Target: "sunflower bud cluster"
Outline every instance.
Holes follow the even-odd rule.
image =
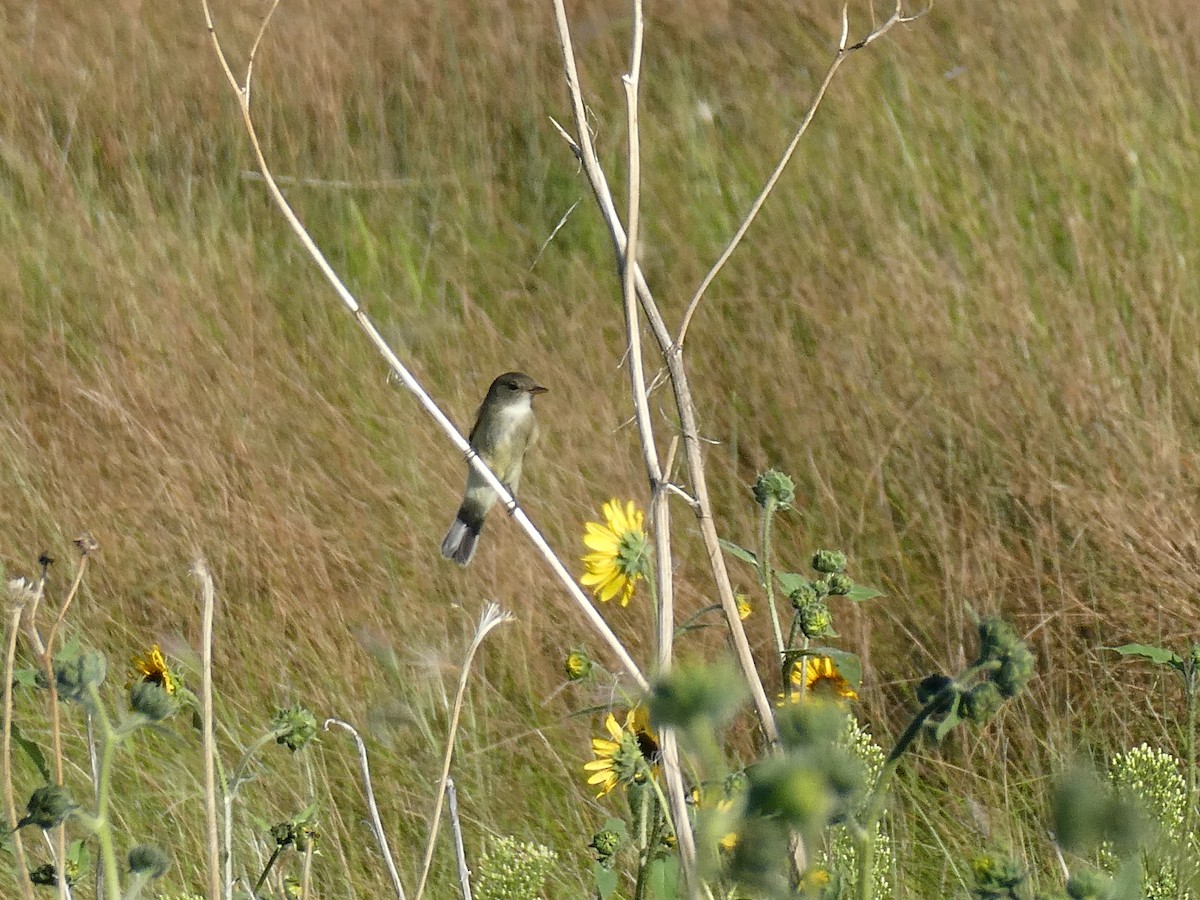
[[[598,864],[605,868],[611,868],[614,862],[616,854],[620,850],[622,839],[619,833],[610,829],[604,829],[594,834],[589,846],[596,854]]]
[[[57,693],[60,700],[86,704],[90,701],[90,689],[99,687],[107,676],[107,660],[103,653],[97,650],[73,648],[60,653],[54,658],[53,668]],[[38,686],[47,687],[46,674],[39,669],[37,679]]]
[[[45,785],[34,790],[27,803],[26,814],[17,824],[18,829],[30,824],[45,831],[62,824],[77,807],[64,787],[55,785]]]
[[[170,857],[161,849],[152,845],[139,845],[131,849],[128,856],[130,870],[133,875],[152,880],[162,877],[170,867]]]
[[[998,617],[987,617],[979,623],[980,655],[975,665],[980,666],[990,663],[997,663],[989,678],[1005,699],[1016,696],[1026,685],[1032,676],[1034,664],[1032,653],[1010,625]]]
[[[972,896],[984,900],[1001,900],[1001,898],[1014,898],[1019,896],[1018,889],[1026,879],[1026,872],[1016,861],[1005,855],[989,850],[976,856],[971,861],[970,867],[973,879]]]
[[[306,708],[298,705],[287,709],[279,709],[271,721],[271,730],[276,732],[276,743],[285,746],[294,753],[304,748],[316,738],[318,731],[318,725],[315,715]]]
[[[753,490],[754,496],[757,503],[765,509],[770,505],[779,510],[787,510],[795,499],[795,486],[793,480],[786,474],[774,469],[770,469],[758,475]]]

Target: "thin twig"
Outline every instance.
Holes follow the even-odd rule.
[[[646,386],[636,283],[638,242],[640,229],[641,150],[639,116],[639,99],[644,37],[644,14],[642,0],[632,0],[633,23],[629,72],[622,80],[625,92],[629,141],[629,169],[627,219],[628,227],[622,271],[622,287],[630,361],[629,370],[636,420],[651,492],[651,518],[655,557],[655,578],[657,603],[655,632],[657,677],[664,677],[670,670],[673,661],[674,601],[669,497],[662,487],[664,479],[656,445]],[[668,730],[662,736],[663,769],[668,791],[670,813],[674,822],[685,893],[692,897],[697,884],[695,840],[686,815],[688,811],[678,746],[673,733]]]
[[[675,343],[676,349],[682,346],[692,319],[706,291],[738,247],[772,192],[813,120],[837,71],[850,54],[864,48],[887,32],[895,25],[912,21],[924,13],[906,17],[902,10],[902,0],[898,0],[892,15],[863,39],[851,46],[847,46],[849,24],[847,7],[842,8],[842,30],[837,51],[804,117],[776,166],[735,233],[716,262],[702,280],[688,304]]]
[[[348,731],[356,742],[360,767],[370,815],[372,829],[382,854],[398,900],[407,900],[385,833],[374,794],[366,746],[357,730],[344,721],[334,718],[328,718],[323,724],[324,730],[328,731],[331,725],[336,725]]]
[[[673,342],[640,268],[635,268],[638,297],[648,323],[666,363],[680,421],[680,427],[696,504],[695,511],[739,667],[749,688],[761,731],[774,744],[778,735],[774,720],[774,711],[757,671],[754,656],[738,613],[736,599],[714,523],[704,467],[701,442],[690,388],[681,353],[673,353]],[[563,0],[554,0],[556,21],[574,119],[580,136],[577,140],[560,129],[578,159],[607,225],[618,262],[623,264],[626,236],[588,130],[572,40]]]
[[[498,495],[513,519],[524,531],[563,585],[572,599],[608,647],[629,677],[643,690],[648,686],[647,680],[627,650],[600,614],[507,488],[469,445],[466,439],[403,364],[325,258],[284,197],[267,164],[250,110],[248,79],[245,87],[239,84],[231,69],[214,27],[208,0],[201,0],[213,46],[229,84],[234,90],[255,157],[271,197],[299,240],[394,374],[415,397],[473,468]]]
[[[60,712],[53,657],[55,639],[79,589],[86,570],[90,552],[96,548],[96,543],[90,535],[84,534],[74,541],[81,555],[73,581],[60,610],[47,635],[41,661],[46,674],[50,706],[55,783],[61,787],[64,782],[64,769]],[[55,828],[53,842],[59,900],[68,900],[69,892],[66,875],[66,827],[64,822]]]
[[[472,900],[472,895],[470,883],[470,870],[467,863],[461,823],[458,810],[457,794],[453,779],[448,777],[446,784],[446,795],[458,869],[460,886],[464,900]]]
[[[472,641],[465,656],[452,709],[447,735],[441,774],[435,792],[435,805],[431,818],[421,872],[416,891],[416,900],[422,900],[430,870],[444,802],[444,795],[451,765],[460,717],[473,659],[486,636],[496,627],[512,620],[510,615],[502,611],[498,605],[491,603],[484,610]]]
[[[210,900],[219,900],[221,893],[220,843],[218,834],[215,760],[216,756],[214,724],[213,669],[213,622],[215,602],[215,588],[210,571],[203,559],[197,559],[193,566],[193,574],[200,580],[203,609],[202,614],[201,658],[202,677],[201,692],[202,744],[204,775],[207,846],[208,891]]]
[[[8,825],[13,845],[15,874],[24,900],[34,900],[35,896],[29,872],[22,836],[17,826],[18,818],[12,776],[12,758],[11,747],[13,716],[13,699],[12,690],[15,659],[23,605],[14,605],[10,612],[4,672],[3,699],[3,731],[0,743],[0,767],[3,773],[4,799]],[[7,586],[0,582],[0,590],[5,590]]]

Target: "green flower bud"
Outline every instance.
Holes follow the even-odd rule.
[[[55,827],[65,821],[77,806],[63,787],[54,785],[47,785],[34,790],[28,802],[26,815],[18,823],[18,828],[30,825],[46,830]]]
[[[129,699],[131,708],[136,712],[152,722],[158,722],[164,720],[176,711],[177,705],[172,696],[160,685],[149,681],[137,681],[131,686]]]
[[[1195,669],[1200,670],[1200,643],[1195,643],[1190,650],[1190,659],[1192,664]]]
[[[797,610],[799,625],[805,636],[811,639],[819,638],[828,633],[832,626],[832,616],[826,604],[820,600],[814,600]]]
[[[829,579],[816,579],[809,583],[811,587],[818,599],[823,599],[831,594]]]
[[[655,684],[649,700],[649,708],[652,721],[657,725],[667,725],[685,729],[702,725],[709,727],[727,722],[736,714],[745,694],[744,683],[726,665],[680,667],[670,672]]]
[[[971,869],[974,881],[974,895],[978,897],[1003,897],[1016,896],[1014,891],[1026,878],[1025,872],[1016,861],[993,851],[989,851],[976,856],[971,862]]]
[[[577,682],[586,679],[592,671],[594,663],[583,650],[573,650],[566,658],[564,665],[564,671],[569,681]]]
[[[795,486],[791,478],[778,470],[771,469],[760,474],[757,478],[753,489],[756,502],[765,509],[772,500],[776,508],[781,510],[789,508],[795,497]]]
[[[1032,654],[1022,643],[1002,664],[1000,670],[993,676],[993,680],[1002,695],[1007,698],[1015,696],[1021,692],[1032,677],[1034,666],[1034,660]]]
[[[833,595],[842,596],[849,594],[853,587],[853,580],[848,576],[843,573],[831,573],[827,580],[829,587],[829,593]]]
[[[1016,646],[1020,645],[1020,640],[1013,628],[1005,621],[997,617],[987,617],[980,621],[978,629],[980,640],[980,662],[992,660],[1002,660],[1010,654]]]
[[[599,863],[606,868],[610,868],[614,857],[621,847],[621,835],[614,831],[606,829],[598,832],[594,835],[589,847],[595,851]]]
[[[963,717],[979,725],[986,724],[996,713],[1005,700],[999,689],[991,682],[984,682],[977,685],[962,696],[960,703],[960,712]]]
[[[36,886],[43,886],[56,887],[58,883],[57,870],[53,864],[45,864],[29,871],[30,881]]]
[[[799,610],[808,604],[819,600],[817,592],[811,583],[806,582],[789,594],[789,598],[794,609]]]
[[[952,687],[953,679],[941,674],[935,674],[925,677],[918,685],[916,691],[918,703],[924,706],[940,693],[946,691],[933,713],[943,714],[952,710],[957,698],[957,690],[946,690]]]
[[[845,724],[846,718],[845,710],[837,702],[821,697],[812,697],[809,702],[787,704],[776,711],[776,722],[781,744],[788,749],[816,748],[824,752],[836,741]]]
[[[813,569],[820,573],[827,574],[842,573],[848,563],[845,555],[842,551],[821,550],[814,554],[811,564]]]
[[[107,662],[105,656],[99,651],[88,649],[57,656],[54,661],[54,671],[57,693],[60,700],[83,703],[90,702],[89,687],[99,687],[105,679],[107,672]],[[39,686],[46,687],[45,673],[39,670],[37,679]]]
[[[152,880],[162,877],[170,867],[170,859],[164,851],[153,845],[138,845],[129,852],[128,860],[131,872],[135,875],[140,875]]]
[[[1096,871],[1089,871],[1085,870],[1072,875],[1068,881],[1066,887],[1067,896],[1075,900],[1100,900],[1109,896],[1112,883],[1110,878]]]
[[[304,748],[316,738],[318,731],[318,726],[314,713],[301,706],[295,706],[289,709],[281,709],[277,711],[271,723],[271,730],[277,732],[276,743],[284,745],[294,753]]]
[[[747,796],[747,813],[754,816],[777,817],[785,823],[800,830],[825,827],[833,808],[833,798],[823,773],[815,767],[793,757],[774,757],[758,763],[750,773],[750,785]]]
[[[269,830],[269,834],[278,847],[284,847],[294,842],[295,837],[294,828],[294,824],[289,821],[274,824]]]

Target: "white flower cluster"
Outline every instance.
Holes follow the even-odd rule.
[[[1178,897],[1193,898],[1192,892],[1178,893],[1178,881],[1174,861],[1180,858],[1181,842],[1185,840],[1184,830],[1187,800],[1186,785],[1178,760],[1171,754],[1144,744],[1115,756],[1110,763],[1109,778],[1117,792],[1138,804],[1158,829],[1157,839],[1143,856],[1143,893],[1147,900],[1164,900]],[[1118,862],[1110,849],[1104,848],[1101,855],[1106,868],[1115,871]],[[1196,839],[1192,835],[1184,859],[1200,851]]]
[[[558,861],[557,853],[544,846],[531,842],[522,842],[512,837],[500,837],[491,842],[480,863],[478,872],[474,880],[474,895],[477,900],[537,900],[548,877]]]
[[[819,864],[828,870],[830,874],[839,877],[843,896],[854,896],[858,872],[854,847],[850,834],[844,826],[836,825],[830,829],[826,850]],[[873,785],[884,763],[885,754],[866,728],[860,725],[853,716],[848,714],[845,726],[838,742],[863,764],[867,791]],[[875,842],[873,897],[881,899],[893,897],[890,881],[893,864],[893,849],[882,818],[877,826]]]

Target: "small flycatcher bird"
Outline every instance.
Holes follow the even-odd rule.
[[[517,493],[524,456],[537,440],[538,428],[532,409],[532,396],[548,391],[522,372],[507,372],[494,380],[479,410],[468,440],[471,446],[515,498]],[[499,496],[473,467],[469,466],[465,495],[454,521],[441,545],[442,556],[466,567],[473,557],[486,516]]]

